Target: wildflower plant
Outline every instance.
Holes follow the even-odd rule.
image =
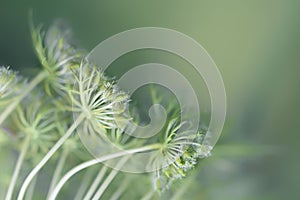
[[[1,66],[0,69],[0,109],[3,109],[11,101],[19,94],[22,87],[22,79],[16,72],[12,70],[8,67]]]
[[[99,66],[87,60],[85,51],[73,44],[70,35],[71,31],[60,21],[56,21],[47,31],[41,26],[36,26],[30,22],[30,27],[34,50],[41,66],[39,74],[31,80],[26,81],[8,67],[0,67],[0,133],[11,139],[17,138],[14,151],[18,151],[19,153],[9,185],[4,185],[6,192],[4,196],[6,200],[16,199],[23,200],[25,197],[35,199],[36,193],[48,199],[56,199],[57,195],[73,188],[63,188],[66,182],[75,175],[80,180],[75,187],[80,188],[75,196],[63,198],[76,199],[100,199],[106,192],[111,194],[112,199],[118,199],[127,189],[126,183],[133,182],[137,178],[152,186],[143,190],[136,196],[131,198],[150,198],[163,192],[171,187],[173,182],[186,176],[189,171],[196,167],[200,160],[210,155],[211,147],[202,143],[207,130],[202,129],[193,135],[189,129],[188,121],[180,122],[180,110],[176,101],[170,101],[167,110],[167,122],[158,134],[153,138],[149,139],[133,137],[127,134],[128,122],[134,120],[131,116],[132,110],[137,111],[138,107],[130,108],[131,100],[127,92],[118,87],[114,80],[106,76]],[[149,151],[153,153],[147,164],[153,171],[130,178],[119,170],[127,163],[131,163],[132,155]],[[41,192],[34,189],[33,181],[46,164],[56,165],[52,176],[48,174],[49,184],[48,192]],[[99,154],[92,158],[82,144],[85,140],[95,147]],[[153,103],[161,103],[163,95],[152,88],[149,93],[152,97]],[[31,170],[25,172],[21,170],[25,163],[30,166]],[[77,162],[68,162],[72,155],[78,156]],[[107,161],[112,161],[116,165],[114,169],[110,168]],[[116,177],[122,177],[123,181],[115,182]],[[86,175],[76,175],[83,169]],[[134,119],[142,124],[143,120]],[[101,141],[102,147],[95,141]]]
[[[63,22],[58,20],[46,31],[41,27],[43,26],[35,27],[31,22],[31,33],[34,46],[35,52],[42,66],[47,74],[47,76],[44,81],[45,89],[48,95],[52,95],[54,89],[58,94],[64,91],[60,89],[71,83],[72,69],[77,67],[84,54],[83,50],[78,49],[71,42],[71,34],[70,30]]]
[[[26,99],[16,108],[16,112],[12,113],[13,122],[16,126],[18,131],[17,134],[20,139],[29,138],[31,144],[28,151],[28,155],[38,155],[45,154],[50,149],[53,144],[59,137],[58,132],[56,128],[57,124],[54,118],[54,111],[51,107],[51,104],[42,101],[43,99],[42,94],[32,96],[30,100]]]

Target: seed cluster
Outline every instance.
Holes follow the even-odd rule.
[[[0,145],[3,145],[1,134],[5,134],[17,140],[13,147],[20,151],[21,158],[20,162],[31,160],[32,173],[37,173],[56,152],[55,163],[64,151],[64,159],[76,155],[78,159],[71,164],[86,161],[87,155],[79,138],[75,133],[80,133],[92,138],[97,137],[112,143],[120,149],[139,148],[153,144],[157,149],[149,164],[155,171],[150,179],[154,184],[154,191],[163,191],[171,187],[173,182],[186,176],[186,174],[198,164],[200,159],[210,155],[211,147],[202,144],[206,130],[199,130],[195,133],[187,128],[183,128],[187,122],[180,122],[178,115],[180,109],[173,101],[169,102],[168,114],[169,118],[157,138],[146,140],[128,136],[125,131],[130,119],[131,121],[129,104],[130,100],[128,94],[120,89],[113,80],[105,76],[103,71],[97,66],[86,59],[86,53],[71,43],[70,30],[61,21],[57,21],[46,31],[40,26],[36,27],[31,23],[31,30],[34,49],[41,66],[41,71],[34,80],[28,81],[7,67],[0,67],[0,112],[0,135]],[[161,98],[153,91],[149,93],[155,94],[155,103],[160,103]],[[14,188],[17,178],[10,183],[10,188]],[[21,163],[16,169],[16,178],[20,171]],[[0,179],[0,186],[7,187],[7,182],[2,183]],[[58,165],[59,169],[55,176],[60,176],[59,171],[62,166]],[[139,109],[135,107],[131,109],[135,111]],[[24,191],[29,186],[25,184]],[[12,195],[13,189],[7,197]]]

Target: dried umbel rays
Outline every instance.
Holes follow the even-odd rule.
[[[1,188],[7,188],[4,196],[6,200],[30,198],[34,199],[36,195],[47,196],[48,199],[55,199],[58,194],[64,195],[64,189],[71,190],[71,188],[62,188],[68,180],[82,170],[86,171],[86,176],[79,176],[80,181],[76,187],[81,188],[76,195],[76,199],[99,199],[105,191],[109,193],[115,198],[125,192],[128,184],[132,179],[137,178],[151,188],[146,187],[140,191],[139,197],[149,193],[157,195],[169,189],[173,182],[186,176],[191,169],[195,168],[201,159],[210,155],[211,147],[202,144],[206,129],[199,129],[195,135],[188,134],[188,129],[181,133],[181,127],[189,122],[180,122],[179,108],[177,104],[170,102],[167,122],[156,138],[146,139],[135,138],[126,134],[125,128],[127,120],[132,120],[131,113],[140,107],[129,106],[131,100],[128,94],[117,86],[114,80],[107,77],[99,67],[85,59],[85,51],[73,44],[70,36],[71,30],[59,21],[53,24],[47,31],[41,26],[36,27],[31,23],[31,30],[34,49],[41,66],[39,73],[31,79],[25,78],[8,67],[0,67],[0,138],[5,136],[10,139],[0,143],[0,147],[16,149],[20,152],[9,182],[0,182]],[[105,161],[118,159],[117,164],[121,168],[132,155],[153,150],[156,156],[149,161],[154,169],[151,173],[142,174],[138,177],[130,178],[125,174],[101,164]],[[96,159],[91,157],[79,139],[78,132],[84,132],[87,137],[100,138],[104,141],[114,144],[120,151],[104,155]],[[48,177],[40,183],[36,176],[46,165],[51,166],[54,170],[53,174],[43,174]],[[49,189],[45,195],[34,189],[35,185],[46,184],[45,180],[49,180]],[[96,179],[88,178],[88,174],[96,175]],[[116,182],[112,181],[117,177],[123,180]],[[20,169],[26,164],[26,171]],[[154,101],[159,104],[159,98]],[[136,119],[137,123],[144,122]]]

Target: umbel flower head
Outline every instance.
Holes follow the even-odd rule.
[[[0,69],[0,99],[2,100],[6,98],[15,95],[19,87],[18,83],[20,82],[20,78],[17,74],[17,73],[9,69],[9,67],[5,67],[1,66]]]
[[[171,186],[173,182],[186,176],[187,172],[196,166],[200,159],[210,156],[210,152],[212,149],[212,147],[207,145],[202,144],[204,135],[205,135],[205,130],[201,130],[193,135],[189,130],[185,130],[180,133],[180,129],[185,123],[178,123],[178,119],[176,118],[169,122],[166,130],[164,143],[162,148],[160,157],[156,161],[157,169],[154,176],[154,188],[159,191],[163,191],[167,189]]]
[[[36,94],[30,96],[18,107],[13,115],[13,121],[16,126],[19,138],[24,138],[29,137],[30,142],[30,146],[28,152],[29,155],[34,155],[33,159],[40,159],[39,155],[42,156],[52,147],[55,142],[59,137],[58,131],[56,129],[55,114],[49,103],[43,101],[42,98],[43,94]]]
[[[71,32],[69,28],[61,21],[55,21],[48,31],[44,31],[41,26],[35,27],[31,22],[31,32],[33,43],[34,48],[38,58],[40,62],[44,69],[49,73],[45,82],[45,90],[50,96],[54,91],[60,93],[63,91],[62,88],[71,83],[72,73],[72,69],[76,68],[77,69],[84,54],[84,52],[74,46],[71,42]]]
[[[72,106],[72,110],[75,115],[84,115],[84,121],[81,125],[83,133],[94,134],[101,134],[106,132],[106,128],[107,129],[119,128],[117,123],[128,119],[125,114],[128,106],[128,95],[124,92],[119,89],[114,82],[105,77],[101,71],[97,67],[86,60],[83,60],[78,70],[75,70],[74,75],[75,82],[74,87],[69,89],[68,92],[70,98],[73,104]]]

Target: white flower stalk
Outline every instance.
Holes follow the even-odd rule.
[[[22,146],[18,160],[16,164],[14,172],[6,195],[6,200],[10,200],[12,197],[14,188],[19,175],[20,171],[26,155],[30,155],[30,159],[34,161],[38,159],[39,155],[44,154],[53,144],[57,139],[58,134],[55,134],[55,125],[53,117],[53,111],[47,107],[43,106],[41,99],[41,95],[37,95],[25,101],[25,105],[23,105],[24,110],[20,107],[17,108],[17,112],[13,116],[13,120],[15,125],[18,130],[18,136],[23,139]]]
[[[113,83],[108,81],[96,67],[87,62],[82,62],[79,68],[74,71],[75,84],[74,88],[67,91],[73,103],[72,111],[74,112],[75,118],[74,122],[65,133],[55,144],[38,164],[29,174],[25,180],[18,195],[18,200],[22,200],[30,183],[35,176],[54,154],[67,140],[78,127],[81,127],[79,131],[84,131],[87,135],[100,133],[104,133],[98,129],[104,130],[116,127],[116,122],[125,110],[127,102],[127,96],[116,87]]]
[[[125,151],[116,152],[111,154],[105,155],[101,157],[85,162],[73,168],[63,176],[63,178],[59,181],[49,199],[50,200],[55,200],[59,192],[66,182],[74,175],[82,170],[92,166],[100,163],[106,161],[125,156],[128,156],[133,154],[138,153],[149,151],[153,151],[161,148],[161,144],[151,144],[153,145],[149,145],[142,147],[133,149],[129,149]]]

